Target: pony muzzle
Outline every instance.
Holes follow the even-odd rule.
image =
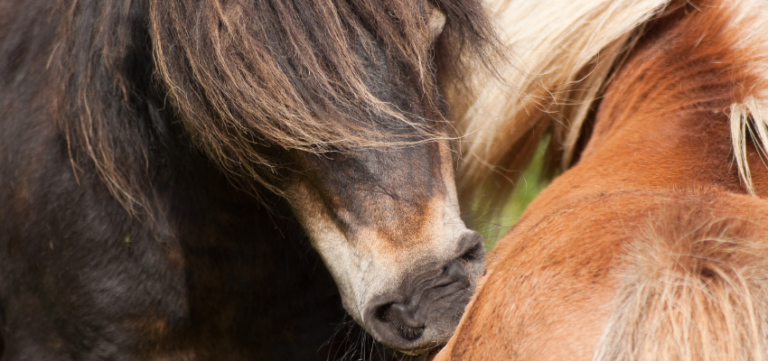
[[[446,263],[438,264],[433,263],[413,270],[397,290],[375,297],[365,311],[366,324],[369,332],[386,345],[409,354],[417,354],[426,352],[445,343],[453,333],[475,288],[477,278],[485,271],[485,253],[482,238],[477,232],[471,231],[462,236],[456,257]]]

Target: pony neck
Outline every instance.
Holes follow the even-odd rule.
[[[571,202],[588,194],[607,192],[640,190],[719,189],[727,192],[748,194],[747,188],[734,159],[731,112],[735,104],[741,104],[749,93],[760,93],[760,74],[752,65],[755,61],[737,40],[744,35],[732,23],[733,14],[726,11],[697,11],[687,6],[682,6],[653,23],[616,73],[607,89],[596,114],[594,131],[577,164],[554,182],[561,185],[551,187],[553,191],[542,193],[530,208],[543,209],[542,204]],[[745,151],[756,196],[768,196],[768,172],[754,144],[747,135]]]
[[[595,131],[582,156],[582,161],[594,164],[612,164],[613,178],[617,178],[628,187],[649,188],[663,188],[689,186],[716,187],[743,194],[745,189],[734,162],[732,114],[734,105],[744,103],[750,92],[758,94],[762,75],[753,67],[754,59],[738,40],[748,36],[742,26],[734,26],[733,19],[738,17],[736,5],[731,11],[699,11],[691,5],[683,5],[653,23],[607,89],[596,118]],[[746,139],[746,152],[757,194],[768,195],[768,174],[753,143]],[[748,48],[758,47],[764,44],[754,44]]]

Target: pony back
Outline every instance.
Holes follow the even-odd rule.
[[[768,295],[768,250],[753,224],[744,220],[731,218],[713,222],[706,222],[685,213],[673,212],[660,225],[656,225],[638,242],[631,243],[625,255],[626,265],[623,270],[613,312],[597,348],[594,361],[621,360],[685,360],[698,361],[721,360],[765,360],[767,355]]]

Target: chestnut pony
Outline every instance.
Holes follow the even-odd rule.
[[[345,312],[383,345],[414,354],[447,342],[484,267],[484,249],[479,234],[466,228],[459,215],[451,140],[455,136],[443,92],[460,83],[465,64],[484,60],[495,42],[479,2],[469,0],[0,0],[0,360],[327,360],[343,353],[346,331],[332,337]],[[346,354],[355,360],[369,355],[369,342]]]
[[[510,116],[489,127],[470,122],[464,127],[475,130],[463,170],[472,170],[461,187],[469,192],[486,180],[511,175],[516,169],[514,153],[524,157],[529,148],[525,143],[549,132],[553,146],[550,154],[566,171],[540,194],[511,231],[488,256],[488,268],[452,339],[434,360],[765,360],[768,356],[768,202],[768,169],[765,164],[768,134],[768,3],[762,0],[630,1],[594,1],[543,1],[535,5],[520,1],[504,1],[496,11],[507,19],[532,19],[522,24],[509,21],[505,40],[523,64],[514,79],[529,94],[505,103]],[[498,105],[478,103],[467,107],[466,112],[481,112]],[[490,164],[502,168],[496,174],[482,169]]]

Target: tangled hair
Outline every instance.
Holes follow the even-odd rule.
[[[131,213],[149,209],[148,183],[156,152],[168,135],[168,124],[179,124],[195,149],[201,150],[228,174],[280,192],[268,178],[280,164],[270,155],[277,150],[297,150],[306,152],[347,151],[369,147],[400,145],[437,136],[414,111],[381,101],[367,83],[367,59],[377,59],[375,44],[385,52],[386,63],[402,75],[392,79],[396,86],[418,89],[423,95],[419,102],[420,115],[443,121],[444,107],[437,78],[448,84],[459,83],[466,64],[474,58],[482,58],[493,49],[494,38],[479,3],[473,0],[434,0],[430,4],[409,0],[324,0],[312,1],[258,0],[94,1],[60,0],[54,7],[53,17],[58,25],[48,57],[54,83],[53,110],[75,156],[91,161],[113,194]],[[445,27],[433,50],[430,45],[428,22],[432,6],[446,16]],[[385,128],[375,119],[392,119]]]

